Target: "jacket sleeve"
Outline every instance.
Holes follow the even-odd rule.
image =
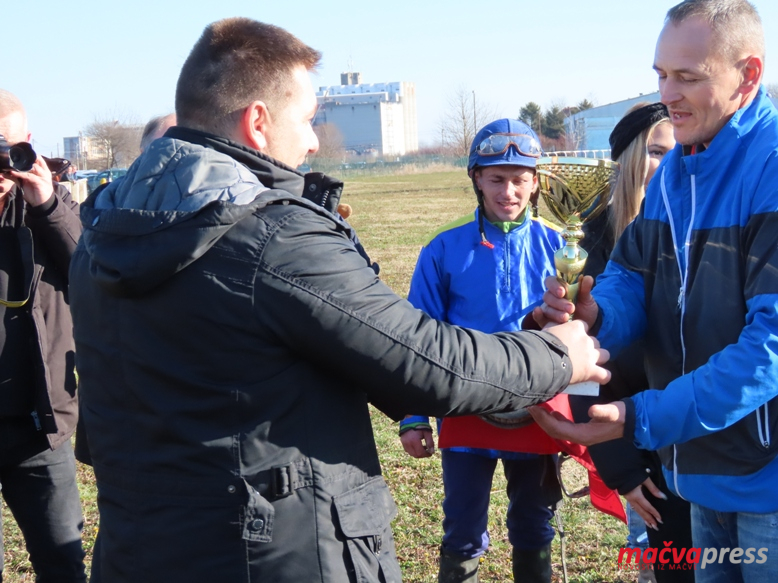
[[[778,207],[751,214],[742,236],[744,243],[742,254],[745,286],[743,292],[746,308],[745,324],[736,342],[713,355],[704,365],[670,382],[663,391],[649,390],[632,397],[634,405],[635,442],[643,448],[652,449],[683,442],[727,428],[769,401],[778,396]],[[776,197],[754,198],[775,205]],[[727,310],[724,303],[720,309]],[[769,187],[775,191],[774,183]]]
[[[644,335],[646,328],[645,294],[643,277],[641,273],[642,257],[641,232],[643,225],[642,211],[620,237],[603,273],[597,279],[597,284],[591,293],[598,304],[602,317],[602,323],[597,333],[597,337],[603,347],[611,351],[611,358],[617,356],[619,352]]]
[[[79,217],[79,205],[73,200],[69,191],[60,184],[55,184],[54,194],[49,201],[37,207],[27,207],[26,223],[32,232],[37,243],[43,245],[48,255],[52,257],[57,269],[67,282],[70,261],[80,237],[82,229]]]
[[[435,240],[421,249],[411,281],[408,300],[413,306],[423,311],[431,317],[440,320],[447,321],[448,292],[441,265],[443,254],[440,250],[440,243]]]
[[[446,321],[447,309],[447,288],[443,282],[443,273],[441,263],[443,256],[439,251],[439,245],[433,240],[430,244],[426,245],[421,249],[411,281],[408,297],[408,301],[415,307],[423,311],[428,315],[438,320]]]
[[[595,445],[588,446],[587,449],[598,472],[606,485],[623,495],[629,492],[642,483],[649,475],[654,464],[649,453],[636,447],[629,439],[616,439]],[[569,399],[574,421],[578,423],[584,423],[589,421],[588,410],[591,405],[611,401],[603,396],[591,397],[571,395]]]
[[[371,402],[395,420],[410,411],[424,415],[442,416],[513,410],[547,400],[567,386],[572,371],[565,346],[545,332],[502,333],[491,335],[438,322],[393,293],[371,270],[337,223],[303,208],[298,211],[286,209],[287,214],[271,228],[257,271],[254,291],[255,313],[260,322],[276,335],[279,341],[305,354],[308,359],[366,393]]]

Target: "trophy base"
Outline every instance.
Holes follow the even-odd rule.
[[[492,425],[502,429],[517,429],[532,424],[534,420],[526,409],[519,410],[506,413],[486,414],[479,416],[482,420]]]
[[[572,384],[562,391],[563,393],[571,395],[588,396],[599,396],[600,385],[593,381],[586,381],[584,382]]]
[[[484,421],[492,425],[502,429],[516,429],[530,425],[534,420],[526,409],[517,410],[505,413],[486,414],[478,416]],[[569,395],[590,396],[598,396],[600,391],[600,385],[593,381],[588,381],[569,385],[561,392]]]

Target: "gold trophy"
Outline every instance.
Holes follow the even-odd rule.
[[[610,160],[551,156],[538,159],[536,168],[540,193],[550,211],[564,226],[561,236],[566,241],[566,245],[557,251],[554,258],[558,279],[567,286],[566,298],[574,302],[577,296],[579,278],[584,268],[588,254],[578,244],[584,235],[582,229],[583,223],[593,219],[603,211],[609,202],[611,183],[618,169],[618,164]]]
[[[567,286],[566,298],[575,302],[579,285],[579,279],[583,271],[588,253],[577,244],[584,236],[582,229],[584,223],[597,217],[606,207],[610,199],[611,184],[618,170],[619,164],[610,160],[572,157],[549,156],[538,159],[536,169],[540,193],[548,208],[557,220],[565,226],[560,235],[567,243],[555,253],[554,260],[558,279]],[[485,421],[503,428],[517,428],[533,421],[524,409],[507,413],[482,415]],[[599,385],[592,381],[569,385],[563,392],[570,394],[594,396],[599,395]]]

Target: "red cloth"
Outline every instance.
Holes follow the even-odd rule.
[[[589,477],[590,499],[595,508],[619,519],[626,523],[626,515],[619,494],[606,486],[597,472],[585,446],[562,440],[553,439],[535,423],[516,429],[502,429],[491,424],[476,416],[448,417],[442,420],[439,438],[439,448],[463,447],[542,454],[566,453],[587,469]],[[557,411],[572,421],[572,414],[570,409],[568,395],[560,394],[540,405],[549,411]]]

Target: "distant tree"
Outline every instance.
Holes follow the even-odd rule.
[[[343,136],[339,129],[333,123],[325,123],[314,126],[314,131],[319,139],[319,148],[316,154],[308,157],[311,164],[315,163],[319,166],[335,165],[340,164],[344,156],[343,140]]]
[[[143,128],[137,124],[120,121],[116,119],[97,119],[86,127],[83,133],[90,138],[95,146],[94,150],[99,153],[99,158],[90,160],[90,165],[104,168],[121,167],[127,167],[140,155],[140,140]]]
[[[543,120],[543,125],[542,134],[551,140],[557,140],[563,136],[565,132],[565,115],[563,110],[559,105],[554,105],[546,111]]]
[[[457,157],[468,157],[470,147],[476,132],[483,126],[499,117],[492,105],[476,99],[475,91],[469,90],[465,86],[460,86],[449,96],[448,107],[440,121],[441,141],[444,147],[450,148]]]
[[[584,131],[585,121],[579,118],[575,118],[566,122],[564,132],[564,142],[563,147],[567,150],[579,150],[584,140]],[[562,113],[566,119],[580,112],[593,108],[594,104],[587,99],[583,99],[574,106],[563,108]]]
[[[534,102],[528,102],[525,106],[521,108],[519,115],[519,119],[523,121],[527,124],[539,135],[543,132],[543,114],[540,105]]]
[[[576,113],[593,108],[594,104],[587,99],[584,99],[578,103],[573,109],[576,110],[572,113]]]

